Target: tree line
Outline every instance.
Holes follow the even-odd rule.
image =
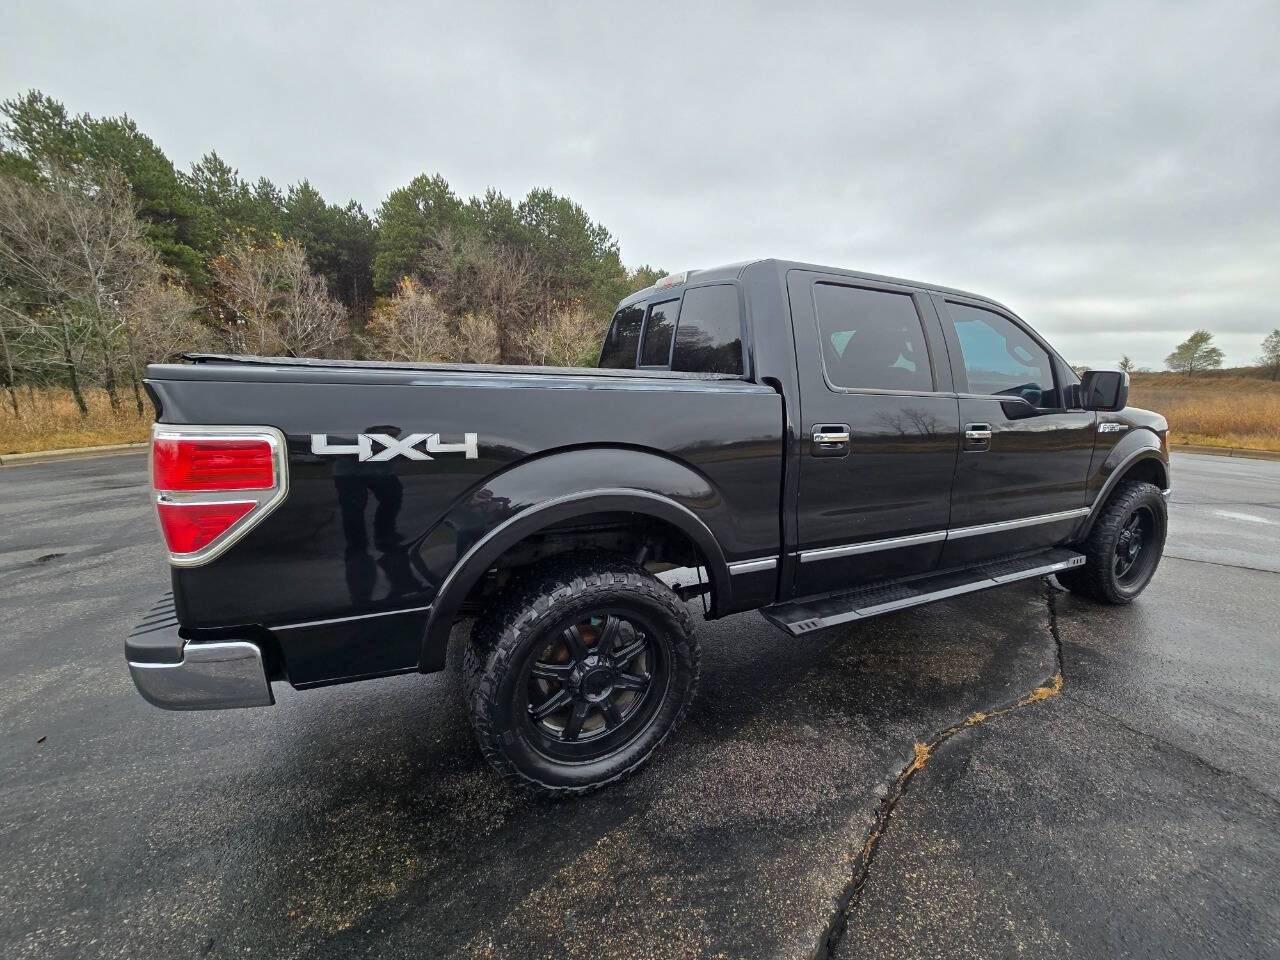
[[[1221,368],[1224,357],[1222,350],[1213,343],[1213,335],[1209,331],[1201,329],[1195,331],[1165,358],[1165,365],[1169,370],[1190,375]],[[1262,340],[1260,354],[1256,361],[1259,368],[1273,380],[1280,379],[1280,329],[1275,329]],[[1140,369],[1127,354],[1119,360],[1119,368],[1126,372],[1134,372]]]
[[[140,381],[146,363],[202,350],[294,356],[348,356],[404,360],[560,364],[591,364],[613,305],[626,294],[652,284],[662,273],[648,266],[627,270],[614,237],[572,199],[538,187],[518,202],[495,190],[463,200],[440,175],[422,174],[389,194],[371,217],[357,202],[329,203],[307,179],[282,189],[264,177],[251,183],[214,151],[180,171],[131,118],[72,115],[63,104],[35,90],[0,103],[0,384],[15,416],[22,411],[21,389],[64,384],[85,413],[84,390],[100,386],[117,410],[130,403],[143,415]]]

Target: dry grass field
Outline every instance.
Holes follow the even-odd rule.
[[[51,388],[31,391],[19,389],[20,415],[15,418],[7,395],[0,394],[0,454],[144,441],[148,438],[154,410],[144,396],[144,418],[138,418],[131,392],[122,397],[122,409],[119,413],[112,412],[105,390],[90,389],[85,392],[90,415],[81,418],[69,389]]]
[[[1187,375],[1163,373],[1137,373],[1132,375],[1129,399],[1132,405],[1158,411],[1170,422],[1171,442],[1280,451],[1280,382],[1245,376]]]
[[[1172,442],[1280,451],[1280,382],[1245,376],[1203,375],[1189,376],[1163,373],[1137,373],[1132,376],[1130,403],[1162,413],[1171,423]],[[53,388],[34,391],[20,390],[21,416],[15,418],[7,402],[0,409],[0,454],[147,440],[152,412],[148,403],[144,419],[136,416],[131,394],[124,397],[122,411],[113,414],[104,391],[88,390],[89,417],[81,418],[68,390]]]

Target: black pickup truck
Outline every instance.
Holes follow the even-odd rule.
[[[575,793],[607,784],[642,765],[678,725],[695,692],[700,658],[687,602],[699,597],[710,619],[757,609],[794,642],[815,630],[1048,573],[1069,589],[1107,603],[1128,603],[1144,589],[1158,566],[1166,533],[1169,474],[1165,419],[1126,405],[1126,374],[1074,371],[1010,310],[986,298],[950,289],[819,266],[768,260],[672,275],[618,305],[596,369],[409,364],[198,355],[185,364],[150,366],[146,383],[158,415],[151,448],[154,500],[172,566],[172,589],[128,636],[127,659],[136,687],[151,703],[174,710],[268,705],[274,680],[304,688],[444,667],[451,637],[464,646],[464,678],[479,747],[505,778],[538,793]],[[469,636],[454,627],[474,617]]]

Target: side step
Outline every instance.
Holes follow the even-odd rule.
[[[909,580],[870,585],[841,593],[778,604],[761,610],[762,615],[776,626],[796,636],[822,629],[1009,583],[1042,576],[1083,565],[1086,561],[1085,555],[1067,549],[1055,548],[1040,553],[989,562],[969,568],[935,573]]]

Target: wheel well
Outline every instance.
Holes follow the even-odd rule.
[[[1167,488],[1167,475],[1163,464],[1157,459],[1153,457],[1147,457],[1139,460],[1126,471],[1117,483],[1132,480],[1152,483],[1162,490]]]
[[[689,536],[672,523],[648,515],[630,512],[602,512],[587,514],[553,524],[529,535],[506,550],[469,591],[459,611],[460,616],[472,615],[483,607],[519,569],[553,556],[584,551],[599,551],[623,557],[655,573],[680,568],[706,569],[706,557]],[[713,594],[710,578],[704,574],[700,579],[705,583],[705,592]],[[704,591],[695,588],[682,593],[688,597]]]

